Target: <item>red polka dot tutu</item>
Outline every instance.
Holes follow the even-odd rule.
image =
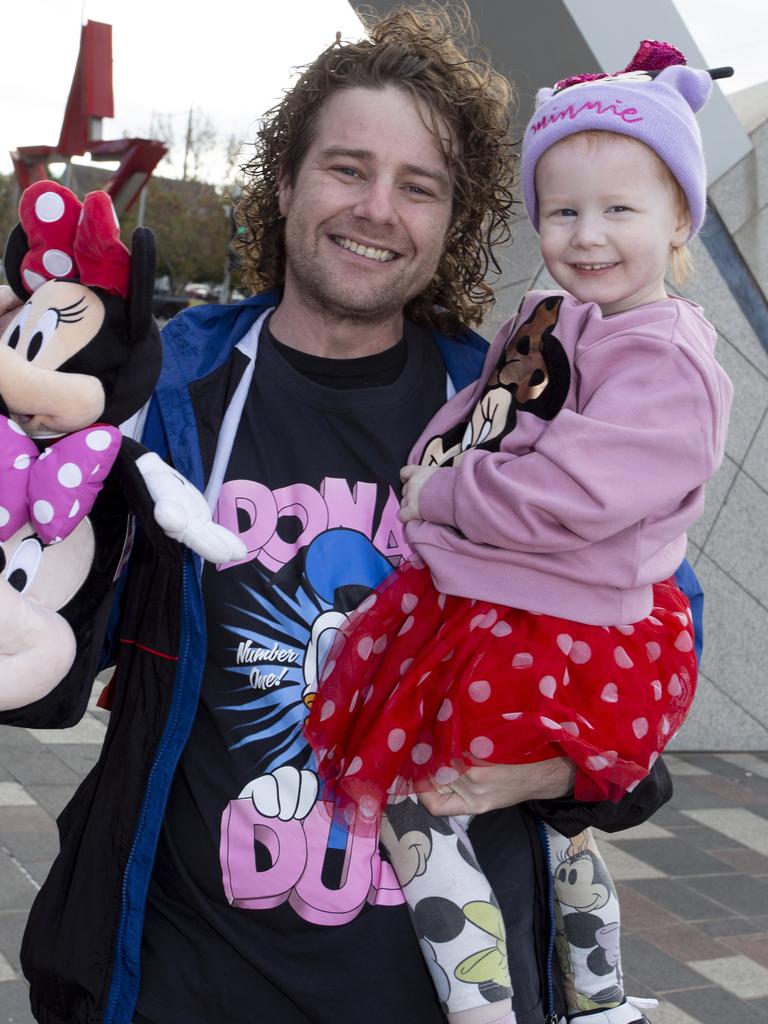
[[[597,626],[436,592],[429,571],[418,561],[401,567],[355,611],[328,655],[305,731],[316,753],[326,799],[334,800],[347,816],[376,822],[389,797],[448,784],[473,764],[524,764],[566,755],[577,764],[576,798],[584,800],[618,799],[644,777],[685,718],[693,700],[697,670],[689,602],[672,580],[654,585],[652,614],[637,623],[613,627]]]

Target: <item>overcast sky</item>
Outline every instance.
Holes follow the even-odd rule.
[[[341,31],[346,39],[361,35],[360,23],[346,0],[279,0],[271,3],[224,0],[201,4],[156,0],[30,0],[6,5],[3,14],[3,71],[0,83],[0,170],[10,170],[9,150],[19,145],[56,143],[78,50],[81,23],[88,18],[113,24],[114,84],[116,119],[104,123],[105,138],[127,134],[147,136],[153,113],[172,117],[176,140],[183,140],[189,108],[200,109],[213,120],[223,139],[233,135],[244,140],[253,137],[257,116],[274,103],[290,80],[291,68],[309,61]],[[743,88],[765,79],[768,66],[768,4],[761,0],[675,0],[710,66],[737,65],[738,77],[721,84],[726,91]]]

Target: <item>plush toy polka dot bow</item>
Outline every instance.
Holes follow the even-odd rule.
[[[90,287],[98,287],[126,299],[129,289],[131,254],[119,237],[119,226],[110,197],[103,191],[89,193],[82,204],[69,189],[53,181],[39,181],[24,191],[19,208],[19,219],[29,242],[29,249],[21,263],[21,278],[30,294],[50,279],[75,279]]]

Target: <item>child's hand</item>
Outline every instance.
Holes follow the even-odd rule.
[[[403,483],[401,505],[399,517],[402,522],[422,518],[419,508],[419,496],[427,480],[437,471],[438,466],[426,467],[410,464],[403,467],[400,471],[400,477]]]

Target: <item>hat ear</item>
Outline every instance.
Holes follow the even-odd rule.
[[[128,308],[129,334],[134,342],[145,338],[149,332],[151,323],[155,277],[155,234],[148,228],[140,227],[135,229],[132,237],[131,258],[131,278]]]
[[[17,223],[11,231],[5,247],[3,268],[10,286],[19,299],[26,301],[32,295],[23,284],[21,269],[23,258],[29,250],[29,244],[27,236],[21,224]]]
[[[537,109],[553,96],[555,92],[554,88],[545,87],[538,90],[535,100],[535,106]]]
[[[698,112],[708,100],[713,88],[713,81],[708,71],[681,65],[666,68],[658,74],[653,84],[654,86],[663,83],[679,92],[694,113]]]

